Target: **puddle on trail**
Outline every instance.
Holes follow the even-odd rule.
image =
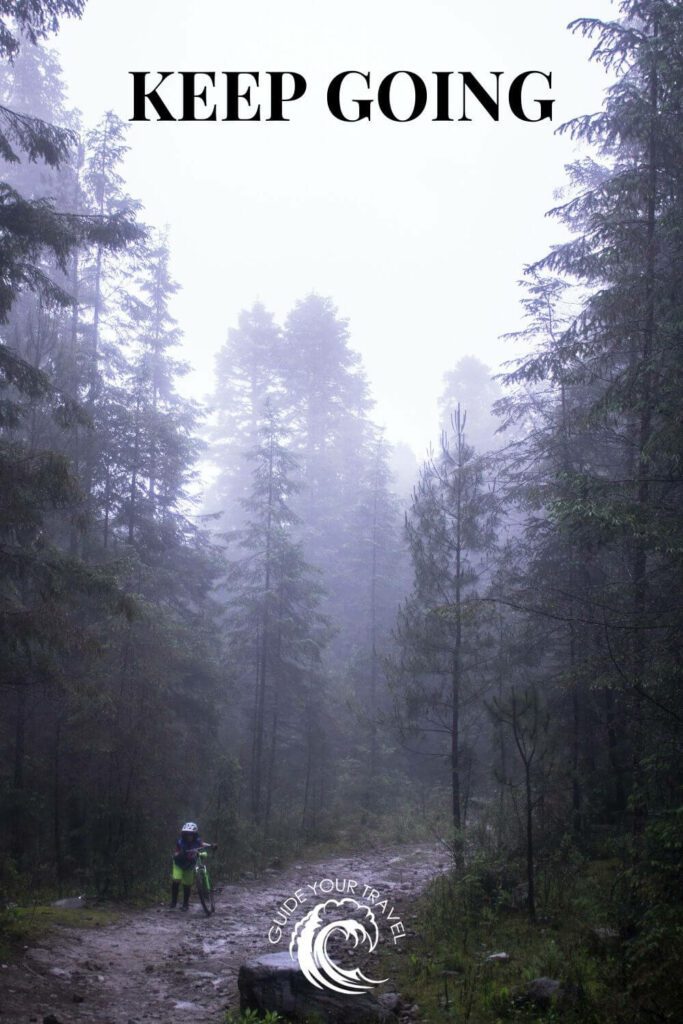
[[[277,909],[296,891],[325,879],[354,880],[386,897],[398,908],[423,887],[427,880],[446,868],[449,858],[445,850],[423,844],[298,864],[256,879],[218,887],[215,916],[207,919],[195,899],[188,914],[162,909],[128,914],[115,925],[89,930],[62,929],[50,942],[29,951],[21,962],[0,969],[0,1024],[41,1024],[50,1013],[61,1024],[160,1024],[189,1014],[194,1024],[220,1024],[225,1008],[238,1005],[237,976],[240,965],[251,957],[281,949],[268,943],[268,931]]]

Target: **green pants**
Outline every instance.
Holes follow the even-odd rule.
[[[194,876],[194,868],[182,869],[174,862],[172,869],[172,880],[180,882],[187,886],[191,886],[193,884]]]

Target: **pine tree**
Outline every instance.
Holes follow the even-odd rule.
[[[186,364],[176,359],[172,351],[181,342],[181,334],[169,308],[178,287],[168,272],[170,253],[167,239],[162,236],[153,239],[145,254],[139,282],[140,298],[133,303],[129,314],[132,344],[124,381],[125,392],[130,396],[128,443],[123,446],[127,485],[120,511],[120,519],[129,543],[137,543],[147,556],[164,549],[173,515],[179,514],[188,494],[198,447],[195,438],[199,415],[196,403],[179,397],[175,382],[188,371]]]
[[[312,294],[295,305],[285,323],[282,363],[286,393],[285,413],[292,435],[292,446],[300,465],[302,489],[294,507],[301,520],[301,535],[307,559],[321,568],[327,595],[326,612],[340,628],[333,646],[336,665],[345,664],[349,656],[352,631],[346,614],[354,601],[353,569],[357,541],[351,530],[357,499],[357,483],[365,476],[371,443],[371,433],[368,415],[372,404],[358,354],[351,349],[348,323],[340,318],[330,299]]]
[[[495,403],[503,397],[500,386],[493,377],[490,368],[474,356],[463,356],[454,367],[443,376],[443,389],[439,399],[440,430],[448,434],[451,428],[451,420],[458,403],[464,408],[476,410],[476,421],[472,426],[470,442],[479,452],[485,453],[498,446],[495,435],[499,425],[492,410]]]
[[[90,155],[79,148],[73,164],[65,163],[72,137],[60,128],[48,135],[29,113],[9,124],[21,124],[29,158],[44,155],[55,170],[46,176],[15,165],[5,194],[15,206],[5,205],[3,330],[0,348],[0,653],[8,713],[0,729],[10,755],[0,776],[0,814],[14,823],[3,835],[0,863],[21,870],[38,885],[65,884],[77,874],[102,891],[126,894],[137,880],[140,846],[146,842],[151,865],[182,799],[205,799],[199,780],[200,759],[211,760],[218,731],[215,710],[223,698],[217,686],[221,661],[211,596],[221,557],[189,515],[196,448],[196,408],[177,397],[174,381],[182,369],[169,352],[178,337],[167,306],[173,290],[165,244],[137,251],[138,264],[115,298],[107,293],[123,265],[110,254],[142,236],[117,171],[119,127],[110,117],[92,138]],[[7,79],[10,96],[18,98],[37,80],[36,111],[72,124],[73,118],[60,108],[61,89],[53,59],[33,51],[19,58]],[[182,762],[187,774],[168,784],[168,763]],[[88,564],[78,557],[86,525]],[[44,5],[34,4],[20,16],[35,18]],[[62,148],[49,150],[44,138],[61,140]],[[160,820],[150,823],[147,808],[155,805]],[[70,5],[51,4],[53,13]]]
[[[405,728],[444,735],[449,743],[451,816],[455,834],[456,859],[462,858],[461,831],[464,824],[463,805],[464,762],[462,736],[467,683],[471,694],[481,692],[483,681],[478,659],[482,613],[478,600],[487,578],[487,559],[495,540],[496,502],[483,483],[483,465],[465,439],[465,417],[458,406],[453,421],[453,444],[443,437],[439,455],[424,465],[405,524],[414,572],[414,587],[399,616],[397,638],[401,652],[397,675],[400,716]]]
[[[217,470],[217,476],[205,499],[205,505],[210,512],[222,512],[224,526],[235,528],[240,524],[243,511],[242,503],[250,494],[251,482],[245,455],[257,444],[259,429],[267,403],[276,408],[283,403],[284,388],[280,363],[281,333],[272,316],[259,302],[239,314],[238,327],[229,329],[227,341],[216,358],[216,382],[212,405],[214,413],[210,434],[212,460]]]
[[[244,554],[233,561],[226,585],[229,593],[228,618],[231,645],[240,666],[241,678],[255,680],[251,715],[251,749],[249,753],[250,808],[253,821],[262,830],[268,829],[283,724],[304,703],[312,713],[313,678],[319,676],[319,664],[327,633],[317,607],[321,589],[292,534],[298,521],[289,504],[297,486],[292,479],[297,463],[286,447],[287,433],[276,411],[266,404],[258,445],[247,456],[254,466],[252,492],[244,502],[246,523],[236,537]]]
[[[112,575],[85,571],[79,563],[62,552],[50,536],[49,519],[56,511],[74,509],[78,489],[68,459],[45,440],[57,436],[56,424],[64,428],[84,419],[77,402],[56,384],[52,375],[54,352],[46,354],[45,340],[59,320],[48,311],[71,306],[72,300],[64,285],[70,255],[80,246],[95,244],[115,250],[140,234],[126,217],[105,218],[63,213],[44,195],[27,198],[9,181],[0,184],[0,267],[0,321],[5,327],[0,345],[0,475],[3,481],[0,575],[4,683],[10,685],[16,697],[14,713],[14,770],[7,800],[19,806],[9,841],[17,864],[23,861],[23,842],[29,823],[24,799],[29,699],[37,686],[59,681],[85,634],[77,615],[83,595],[89,595],[92,607],[117,598]],[[73,132],[3,105],[0,111],[0,155],[12,164],[20,163],[20,154],[58,170],[67,161],[74,138]],[[80,11],[79,3],[35,4],[28,10],[25,5],[10,5],[19,26],[33,39],[46,35],[59,13]],[[39,301],[33,339],[24,338],[8,320],[15,302],[31,291]],[[4,55],[16,56],[20,42],[4,21],[0,27],[0,48]],[[6,342],[11,335],[19,342],[17,352]],[[27,178],[31,192],[36,190],[36,175]]]
[[[597,39],[593,56],[618,73],[602,112],[575,120],[566,130],[595,147],[602,162],[584,161],[572,167],[573,197],[553,212],[572,229],[573,237],[537,264],[531,273],[570,276],[590,292],[569,325],[547,338],[537,354],[524,361],[511,379],[519,382],[551,381],[557,397],[558,423],[553,433],[556,452],[567,451],[567,429],[591,434],[591,444],[580,460],[564,461],[562,486],[551,508],[559,527],[593,549],[594,575],[604,581],[600,589],[575,587],[571,618],[602,622],[607,711],[615,754],[619,805],[625,809],[629,786],[643,792],[649,715],[673,725],[680,711],[671,652],[680,640],[680,625],[669,600],[676,589],[680,532],[680,435],[675,404],[681,383],[680,347],[675,342],[680,321],[681,126],[680,71],[683,12],[679,3],[647,0],[620,4],[622,21],[607,24],[588,18],[575,23],[575,29]],[[635,800],[634,827],[642,828],[646,805]],[[630,582],[616,585],[624,573]]]
[[[631,935],[623,980],[630,995],[625,1016],[670,1018],[680,1002],[680,985],[658,985],[677,943],[670,923],[681,907],[643,900],[643,891],[658,892],[668,869],[660,858],[664,833],[671,848],[680,848],[680,768],[675,751],[681,740],[680,668],[681,436],[678,403],[683,381],[680,344],[681,287],[683,7],[678,0],[622,0],[618,21],[581,20],[572,27],[595,41],[593,55],[616,75],[601,112],[574,120],[565,130],[593,147],[594,156],[570,168],[570,196],[553,213],[570,229],[571,237],[528,271],[538,331],[538,346],[508,379],[524,391],[515,413],[532,427],[515,454],[519,500],[528,512],[529,567],[512,582],[505,599],[550,629],[547,655],[560,669],[544,694],[562,712],[571,764],[571,787],[554,798],[566,800],[588,836],[610,820],[627,865],[620,897],[621,929]],[[574,310],[566,308],[561,291],[573,299]],[[523,480],[523,465],[536,470]],[[540,318],[543,292],[548,300]]]
[[[347,744],[347,751],[355,750],[361,780],[359,798],[371,812],[386,804],[388,793],[384,769],[388,767],[383,751],[389,740],[382,727],[388,717],[390,703],[385,670],[385,660],[392,647],[392,631],[399,605],[409,585],[408,553],[402,533],[402,515],[398,500],[393,492],[393,480],[390,468],[391,448],[382,433],[378,431],[368,458],[364,476],[358,482],[358,500],[353,521],[356,560],[353,571],[356,596],[353,606],[347,610],[347,620],[354,643],[350,664],[350,677],[353,682],[355,707],[361,728],[353,739],[353,748]]]
[[[0,56],[11,59],[16,57],[22,43],[21,37],[25,36],[31,43],[35,44],[58,30],[60,17],[64,16],[81,18],[85,5],[85,0],[33,0],[30,4],[17,0],[3,0],[0,9]]]

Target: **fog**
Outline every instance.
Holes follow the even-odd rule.
[[[249,988],[275,966],[257,957],[281,941],[290,990],[324,994],[301,1017],[350,1023],[396,1009],[395,1024],[544,1020],[647,1024],[680,1014],[681,828],[682,464],[683,0],[438,3],[262,3],[33,0],[0,17],[0,689],[0,999],[3,1021],[167,1021],[174,1013],[231,1024],[280,1023],[284,1000]],[[591,40],[565,31],[571,17],[613,13],[620,21],[582,23]],[[270,120],[282,83],[286,121]],[[575,140],[555,129],[573,117]],[[333,80],[347,71],[336,106]]]
[[[543,219],[563,181],[563,166],[576,153],[571,141],[553,133],[563,121],[600,107],[606,79],[604,70],[587,62],[590,44],[565,30],[569,21],[587,12],[581,0],[463,3],[351,2],[336,8],[314,2],[231,4],[208,0],[190,5],[180,0],[90,1],[81,22],[64,22],[58,41],[71,99],[92,125],[106,108],[127,120],[132,114],[131,70],[297,70],[307,78],[308,90],[286,124],[132,124],[125,173],[131,192],[141,199],[151,222],[171,226],[172,268],[183,289],[174,303],[194,370],[189,390],[200,398],[210,391],[213,357],[242,308],[259,299],[280,318],[309,290],[331,296],[351,325],[353,346],[361,353],[377,402],[376,418],[385,424],[391,440],[408,442],[420,458],[438,428],[437,403],[443,376],[463,355],[475,354],[493,367],[516,354],[497,339],[519,325],[517,280],[525,267],[563,235],[560,226]],[[504,81],[529,68],[553,73],[553,123],[524,124],[504,114],[496,124],[480,109],[470,123],[437,123],[424,119],[397,125],[375,116],[369,123],[345,124],[332,119],[324,99],[330,78],[346,68],[371,72],[374,85],[389,71],[408,68],[428,80],[433,70],[471,70],[487,84],[490,70],[503,71]],[[592,17],[614,13],[609,0],[590,2]]]

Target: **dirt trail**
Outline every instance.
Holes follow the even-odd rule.
[[[268,943],[267,932],[280,905],[297,889],[325,878],[354,879],[388,897],[399,913],[406,902],[446,865],[444,851],[427,845],[413,845],[294,865],[280,871],[270,871],[261,878],[223,886],[218,893],[216,915],[206,919],[195,895],[188,914],[161,908],[124,914],[116,924],[94,929],[61,928],[40,946],[30,949],[19,962],[0,968],[0,1024],[76,1024],[96,1021],[100,1024],[146,1024],[190,1020],[195,1024],[222,1024],[224,1009],[238,1006],[237,975],[240,965],[251,956],[288,948],[282,943],[276,948]],[[403,920],[409,933],[411,921],[408,912]]]

